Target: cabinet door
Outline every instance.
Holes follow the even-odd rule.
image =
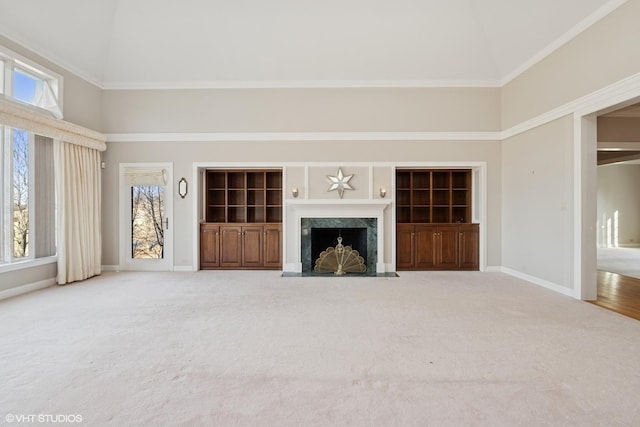
[[[263,261],[262,255],[263,251],[263,226],[244,226],[242,229],[242,267],[262,267]]]
[[[201,225],[200,244],[200,264],[201,268],[215,268],[220,266],[219,251],[219,226],[215,226],[206,224]]]
[[[281,225],[277,224],[264,226],[264,267],[277,269],[282,267],[282,240]]]
[[[439,225],[437,231],[437,238],[438,242],[437,253],[437,267],[441,269],[457,269],[459,264],[458,247],[458,233],[459,227],[456,225]]]
[[[396,243],[396,270],[403,270],[412,269],[414,266],[413,259],[414,247],[413,226],[409,224],[397,224]]]
[[[460,262],[459,267],[462,269],[475,270],[479,270],[479,230],[477,224],[470,224],[468,225],[461,225],[459,231],[459,246]]]
[[[220,267],[241,267],[242,256],[241,245],[242,230],[240,226],[220,226]]]
[[[427,225],[414,225],[415,265],[415,269],[432,269],[437,267],[436,259],[438,238],[436,234],[437,230],[437,226]]]

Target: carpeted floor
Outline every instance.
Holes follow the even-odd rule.
[[[598,248],[597,255],[598,270],[606,271],[640,279],[640,248]]]
[[[194,273],[108,273],[83,283],[51,288],[0,302],[0,423],[17,426],[16,415],[82,416],[82,425],[145,426],[183,425],[250,426],[407,426],[636,426],[640,424],[640,322],[499,273],[457,272],[404,272],[397,278],[281,278],[279,272],[235,272],[211,271]]]

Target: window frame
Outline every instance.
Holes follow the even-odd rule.
[[[42,113],[52,116],[57,119],[63,119],[63,92],[64,81],[63,76],[16,53],[0,45],[0,95],[3,95],[5,99]],[[56,99],[56,104],[60,112],[49,109],[18,99],[13,96],[13,75],[16,69],[21,71],[26,74],[42,80],[46,84],[50,87]]]

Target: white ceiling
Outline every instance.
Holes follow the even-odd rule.
[[[104,88],[135,87],[251,87],[288,86],[373,86],[501,85],[627,0],[108,0],[0,0],[0,33]]]

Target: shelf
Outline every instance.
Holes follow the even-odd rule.
[[[246,177],[246,187],[249,189],[263,189],[265,180],[263,172],[247,172]]]
[[[453,223],[470,221],[471,215],[471,170],[458,169],[454,170],[440,169],[409,169],[396,171],[396,222],[401,223],[415,222],[420,223]]]
[[[249,223],[282,222],[282,172],[278,170],[206,170],[205,175],[205,221],[209,222],[236,223]]]

